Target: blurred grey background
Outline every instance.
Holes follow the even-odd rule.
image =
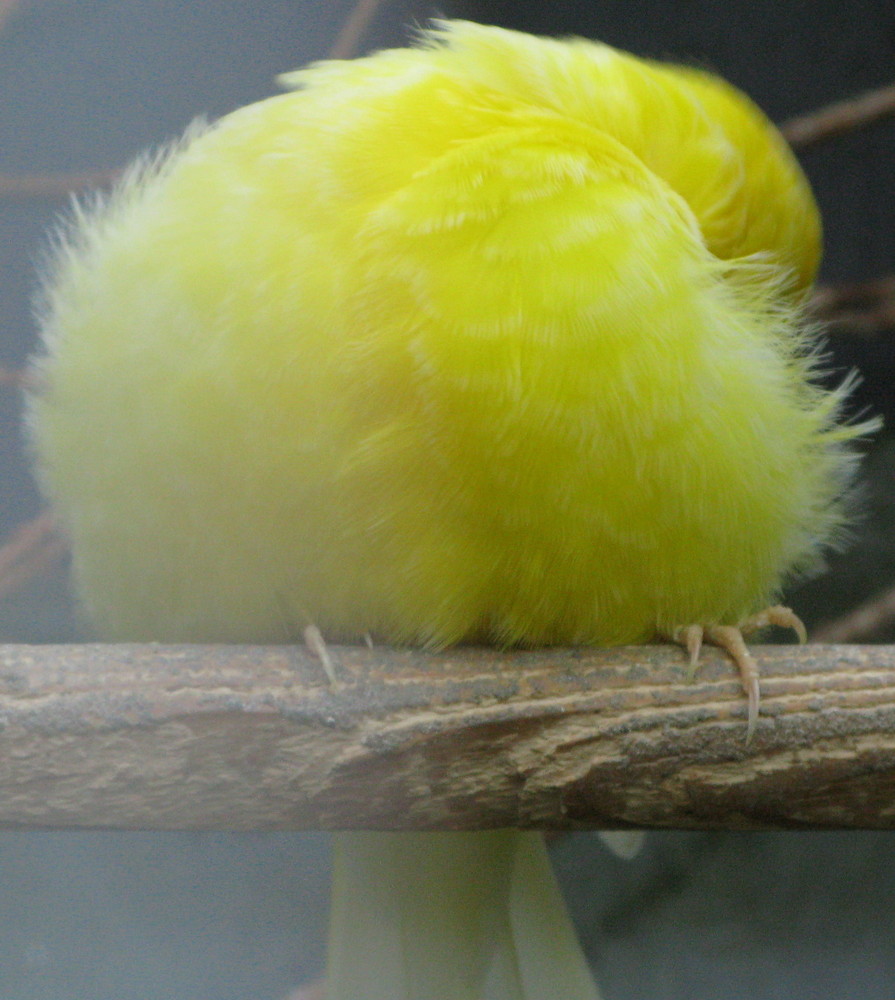
[[[0,1000],[275,1000],[321,972],[327,907],[328,839],[318,834],[251,835],[0,831]],[[562,838],[553,854],[606,1000],[634,998],[848,998],[890,1000],[895,994],[895,839],[888,834],[795,832],[763,835],[653,833],[642,856],[629,864],[610,857],[589,834]],[[326,55],[354,6],[349,0],[205,0],[193,3],[164,0],[0,0],[0,175],[64,174],[121,166],[142,149],[177,135],[196,114],[213,118],[275,91],[274,75]],[[434,15],[465,17],[541,33],[587,35],[651,56],[668,57],[712,68],[742,87],[777,121],[886,83],[895,76],[895,5],[889,0],[747,2],[633,0],[567,3],[384,0],[362,42],[362,50],[405,43],[408,28]],[[820,146],[802,157],[824,212],[827,245],[824,282],[856,281],[895,273],[895,121],[889,120]],[[834,559],[826,576],[794,589],[788,597],[810,624],[832,618],[895,581],[895,445],[885,432],[868,449],[863,519],[851,550]],[[41,246],[66,198],[0,197],[0,367],[19,368],[35,344],[29,306]],[[0,642],[68,642],[79,635],[61,573],[42,578],[0,605]],[[23,457],[17,392],[0,385],[0,535],[36,514],[40,506]],[[865,376],[853,406],[881,413],[895,426],[891,331],[869,338],[840,333],[831,339],[832,367],[840,373],[856,365]]]

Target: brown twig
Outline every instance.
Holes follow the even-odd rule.
[[[381,5],[383,0],[358,0],[354,8],[346,21],[330,51],[328,57],[332,59],[345,59],[350,58],[357,54],[361,40]]]
[[[0,385],[12,386],[17,388],[34,389],[39,385],[38,379],[31,373],[25,370],[11,369],[0,367]]]
[[[835,286],[822,286],[815,290],[810,305],[812,313],[823,321],[827,330],[867,336],[876,334],[883,330],[895,327],[895,275],[881,278]]]
[[[21,0],[0,0],[0,30],[4,30],[3,29],[7,20],[21,5]]]
[[[62,197],[85,189],[108,186],[120,176],[121,171],[117,169],[104,169],[84,173],[34,176],[0,175],[0,197],[13,198],[29,198],[42,197],[51,198]]]
[[[298,988],[289,994],[286,1000],[325,1000],[325,983],[321,980]]]
[[[56,531],[53,519],[48,511],[18,528],[11,537],[0,549],[0,599],[4,599],[20,589],[30,580],[54,566],[63,558],[67,550],[67,544]]]
[[[883,631],[895,624],[895,586],[872,598],[841,617],[822,625],[812,632],[812,641],[827,643],[850,643],[871,641]]]
[[[893,84],[828,106],[817,111],[789,120],[780,127],[784,136],[794,148],[803,149],[820,142],[865,126],[878,120],[895,114],[895,84]]]

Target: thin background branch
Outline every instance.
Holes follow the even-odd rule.
[[[7,21],[21,5],[21,0],[0,0],[0,32],[4,29]]]
[[[895,115],[895,83],[850,99],[834,103],[817,111],[791,119],[780,127],[784,136],[795,149],[802,150],[823,141],[866,126],[881,119]]]
[[[82,190],[106,186],[114,182],[121,173],[120,169],[106,169],[70,174],[36,175],[0,175],[0,197],[11,199],[46,198],[56,198],[65,196]]]
[[[812,634],[812,641],[823,643],[855,643],[871,641],[895,623],[895,586],[875,596],[839,618],[818,627]]]
[[[35,576],[54,567],[66,556],[67,545],[64,539],[57,533],[52,515],[47,511],[19,527],[0,549],[0,600],[16,592]]]
[[[876,335],[887,329],[895,329],[895,274],[865,281],[834,286],[820,286],[813,294],[810,306],[817,318],[823,321],[826,331],[867,337]]]
[[[345,59],[353,57],[359,50],[362,39],[383,3],[383,0],[358,0],[329,52],[329,59]]]

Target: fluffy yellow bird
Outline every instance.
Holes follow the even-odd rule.
[[[314,625],[327,640],[445,645],[462,641],[513,645],[637,643],[664,636],[686,640],[695,654],[702,631],[737,654],[756,712],[758,683],[737,627],[788,615],[764,611],[789,575],[809,569],[843,524],[855,429],[836,424],[843,395],[814,384],[814,340],[801,311],[820,256],[819,218],[805,179],[779,134],[745,97],[709,73],[648,62],[589,41],[544,39],[464,22],[439,22],[411,48],[313,66],[284,78],[293,91],[239,110],[134,169],[108,202],[81,212],[58,243],[41,306],[44,342],[28,419],[40,477],[71,540],[77,592],[102,635],[117,640],[289,642]],[[333,924],[329,1000],[480,1000],[482,995],[570,1000],[595,996],[535,835],[352,836],[342,841]]]

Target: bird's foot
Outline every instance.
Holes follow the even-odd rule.
[[[704,641],[723,649],[729,654],[737,666],[748,701],[747,743],[751,740],[756,727],[760,702],[759,669],[744,640],[744,635],[771,625],[794,629],[801,644],[807,640],[805,625],[791,609],[781,606],[772,606],[741,621],[737,626],[717,625],[688,625],[674,629],[671,636],[672,641],[684,646],[689,654],[688,679],[692,680],[699,666],[699,656]]]

